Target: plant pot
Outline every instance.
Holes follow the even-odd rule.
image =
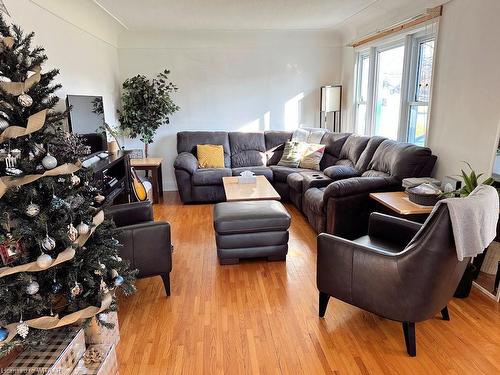
[[[459,298],[467,298],[469,295],[472,287],[472,283],[474,279],[474,275],[477,267],[470,263],[467,266],[458,286],[454,294],[454,297]]]

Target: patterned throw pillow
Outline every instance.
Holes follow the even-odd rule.
[[[285,143],[284,151],[281,159],[277,165],[282,166],[294,168],[298,167],[302,159],[305,150],[307,145],[303,142],[289,141]]]
[[[320,170],[320,163],[324,153],[326,145],[310,143],[305,145],[306,147],[299,165],[300,168],[304,168],[316,170]]]
[[[197,147],[197,156],[200,168],[224,168],[224,150],[222,145],[199,144]]]

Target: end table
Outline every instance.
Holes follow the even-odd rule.
[[[130,159],[130,165],[137,170],[142,170],[147,172],[151,171],[152,178],[153,194],[153,203],[159,203],[160,197],[164,198],[163,197],[163,193],[162,170],[161,165],[164,158],[141,158],[137,159]]]

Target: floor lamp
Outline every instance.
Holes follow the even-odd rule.
[[[342,85],[335,85],[333,86],[322,86],[320,92],[320,127],[324,128],[328,128],[327,123],[327,117],[328,113],[333,113],[333,121],[332,132],[341,132],[341,118],[340,113],[341,109]]]

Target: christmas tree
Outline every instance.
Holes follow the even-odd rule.
[[[28,347],[42,343],[48,330],[78,322],[85,322],[97,315],[98,320],[106,327],[106,312],[116,310],[115,292],[119,287],[125,295],[134,292],[135,271],[130,271],[128,263],[118,256],[119,242],[112,237],[116,230],[112,222],[105,220],[100,205],[104,199],[97,186],[92,186],[92,172],[81,168],[79,158],[86,149],[78,137],[65,131],[61,123],[67,114],[53,110],[59,100],[55,93],[61,86],[52,82],[58,73],[57,69],[43,73],[41,68],[47,58],[42,47],[32,47],[34,33],[26,34],[16,25],[8,25],[0,15],[0,264],[0,357],[16,346]]]

